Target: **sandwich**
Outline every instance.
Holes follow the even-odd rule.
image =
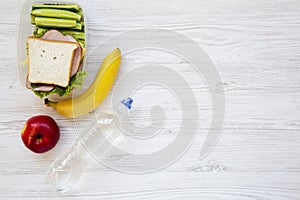
[[[80,70],[83,56],[83,50],[80,44],[72,36],[63,34],[56,30],[50,30],[44,34],[41,38],[32,37],[28,37],[27,43],[28,63],[28,74],[26,84],[27,88],[31,89],[38,96],[42,98],[52,94],[56,94],[60,96],[66,96],[70,94],[73,88],[77,87],[81,87],[82,83],[83,83],[86,72]]]

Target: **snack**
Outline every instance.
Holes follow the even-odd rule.
[[[77,4],[34,4],[32,7],[31,12],[29,17],[34,28],[33,35],[27,38],[27,59],[28,71],[26,83],[26,87],[33,90],[34,93],[41,98],[55,95],[61,97],[66,97],[71,93],[74,88],[79,88],[82,86],[86,72],[81,70],[85,52],[85,43],[84,18],[82,10]]]
[[[37,115],[27,120],[22,129],[21,133],[21,137],[24,144],[27,148],[36,153],[43,153],[48,151],[55,147],[60,137],[60,130],[57,124],[53,118],[49,116],[45,115]]]
[[[71,42],[65,42],[52,40],[48,40],[30,37],[28,40],[29,62],[28,60],[29,71],[28,82],[33,83],[50,84],[59,86],[64,87],[68,86],[72,69],[74,55],[74,51],[79,48],[77,43]],[[78,65],[74,67],[78,70]]]

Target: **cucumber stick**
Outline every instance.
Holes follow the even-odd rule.
[[[79,30],[82,30],[84,26],[84,22],[79,22],[81,23],[76,23],[76,26],[69,29]],[[35,21],[35,17],[31,15],[31,24],[36,24]],[[50,21],[50,20],[54,23],[59,21],[55,19],[53,20],[53,18],[50,18],[50,19],[46,19],[47,22],[47,20]],[[52,27],[48,27],[47,25],[42,26],[44,25],[41,26],[50,28]],[[42,24],[40,23],[44,23],[40,21],[39,23]],[[59,23],[61,23],[60,21]],[[73,26],[73,23],[72,24]]]
[[[70,35],[76,39],[77,40],[81,40],[79,39],[83,40],[85,39],[85,35],[84,32],[72,30],[59,30],[62,34],[66,35]]]
[[[78,14],[67,10],[57,9],[51,9],[45,8],[43,9],[35,9],[31,11],[31,15],[38,17],[51,17],[55,18],[70,19],[77,20],[79,23],[81,19],[81,16]]]
[[[48,30],[49,29],[41,28],[36,27],[36,28],[33,33],[35,36],[35,37],[39,38],[43,36]]]
[[[76,12],[80,10],[80,7],[76,4],[34,4],[33,6],[32,4],[32,9],[48,8],[57,9],[61,9],[74,11]]]
[[[83,12],[81,8],[77,11],[77,14],[81,16],[82,17],[83,16]]]
[[[31,15],[30,18],[31,16],[31,24],[35,24],[35,16]]]
[[[73,28],[72,29],[78,30],[82,30],[82,24],[80,23],[76,23],[76,26]]]
[[[55,29],[59,30],[62,34],[66,35],[70,35],[75,38],[79,42],[80,42],[82,46],[85,46],[85,36],[83,28],[84,26],[82,9],[76,4],[32,4],[31,19],[31,23],[36,25],[36,30],[35,28],[34,34],[36,37],[40,37],[45,34],[48,30]]]
[[[57,28],[75,28],[77,24],[76,21],[77,20],[67,19],[52,18],[42,17],[35,17],[35,22],[36,26],[40,27]]]
[[[77,41],[80,40],[85,40],[85,36],[84,32],[80,31],[73,30],[61,29],[57,29],[64,35],[70,35],[76,39]],[[35,32],[34,30],[35,37],[40,37],[44,35],[49,29],[50,31],[50,29],[38,27],[37,26]]]

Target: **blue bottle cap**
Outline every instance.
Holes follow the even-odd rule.
[[[131,109],[131,106],[133,102],[133,99],[129,97],[126,99],[124,99],[120,102],[127,107],[129,109]]]

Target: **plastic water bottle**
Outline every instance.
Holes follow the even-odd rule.
[[[116,124],[116,119],[121,124],[124,118],[128,116],[128,112],[131,108],[133,101],[130,97],[121,101],[114,109],[114,115],[109,113],[100,113],[96,115],[96,119],[82,136],[78,136],[75,141],[70,150],[54,161],[51,165],[46,174],[46,181],[52,183],[57,191],[61,192],[65,192],[69,191],[78,180],[81,176],[85,168],[91,160],[93,153],[98,152],[103,152],[109,151],[110,146],[113,145],[108,141],[114,141],[119,137],[119,133]]]

